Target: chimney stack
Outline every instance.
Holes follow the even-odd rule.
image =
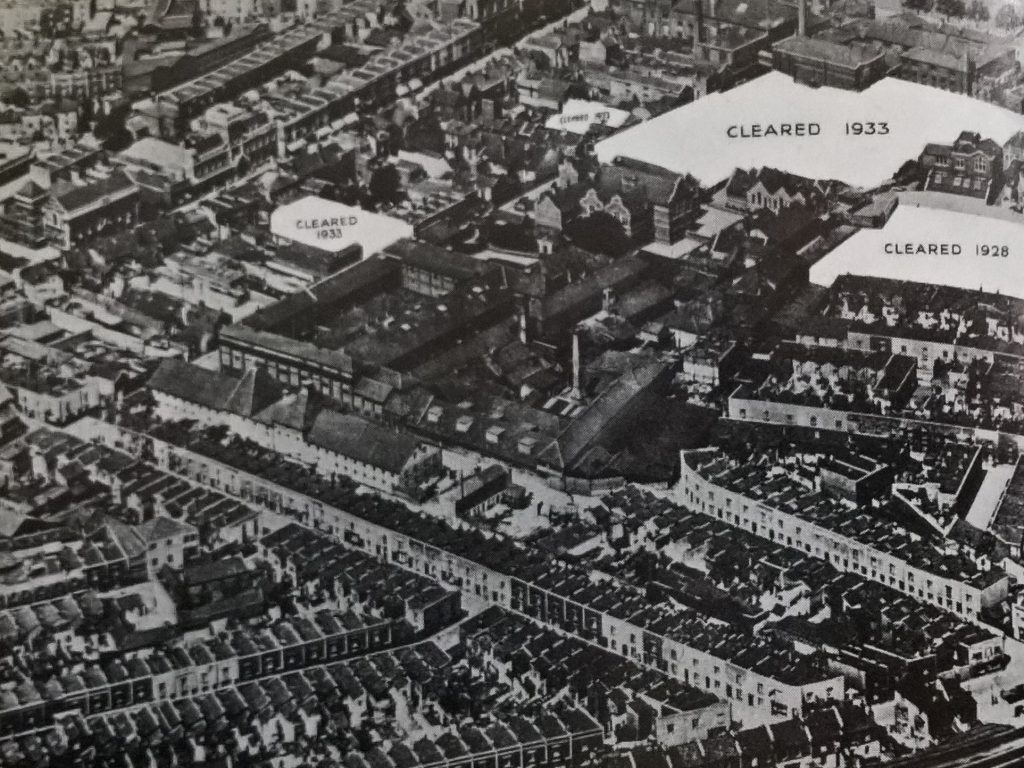
[[[581,362],[579,330],[578,327],[574,329],[572,339],[572,386],[571,397],[576,400],[580,400],[582,396],[581,387]]]
[[[695,10],[696,14],[695,21],[695,26],[693,40],[693,52],[694,58],[700,57],[702,54],[701,44],[704,40],[704,27],[703,0],[695,0]]]
[[[798,34],[801,38],[806,36],[806,0],[797,0],[798,14]]]
[[[609,286],[603,289],[602,306],[602,311],[610,313],[614,305],[614,292]]]

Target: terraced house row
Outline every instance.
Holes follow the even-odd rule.
[[[741,462],[712,448],[681,453],[681,476],[675,491],[676,499],[689,508],[765,538],[812,554],[842,571],[857,573],[970,620],[978,620],[982,610],[1006,600],[1010,579],[1001,567],[973,560],[960,551],[942,550],[915,538],[899,526],[870,514],[870,509],[846,505],[799,482],[777,467]]]
[[[190,451],[114,425],[94,421],[88,428],[111,445],[134,450],[145,442],[161,467],[174,464],[178,473],[203,483],[214,477],[222,491],[290,515],[302,523],[328,533],[347,545],[456,587],[467,595],[526,615],[661,670],[729,700],[736,720],[752,714],[775,722],[802,712],[806,703],[844,698],[845,686],[842,676],[815,667],[785,642],[751,635],[709,620],[697,612],[650,604],[639,591],[594,582],[585,572],[567,566],[555,567],[548,558],[499,538],[453,529],[438,521],[413,513],[406,506],[372,497],[349,497],[345,510],[322,501],[337,492],[329,480],[322,481],[322,493],[304,477],[301,492]]]
[[[68,711],[55,725],[20,737],[0,740],[0,763],[7,765],[35,765],[64,759],[77,768],[109,764],[122,752],[132,764],[176,765],[205,764],[212,755],[231,761],[265,756],[268,750],[301,739],[338,735],[367,721],[400,728],[400,719],[389,713],[398,703],[416,710],[434,706],[451,670],[451,659],[433,643],[426,642],[402,649],[222,687],[213,691],[152,703],[113,713],[88,714]],[[464,724],[414,740],[375,743],[364,750],[351,744],[341,750],[348,768],[557,768],[590,764],[604,749],[601,726],[578,706],[557,704],[548,711],[504,714],[487,722]]]
[[[121,710],[157,701],[200,695],[217,689],[367,653],[390,646],[394,621],[365,617],[349,612],[323,611],[311,618],[297,618],[258,630],[240,629],[208,639],[173,645],[148,653],[135,653],[107,661],[104,666],[89,663],[80,669],[68,668],[59,678],[55,675],[41,685],[25,675],[19,684],[0,692],[0,737],[12,736],[48,726],[73,710],[88,715]]]

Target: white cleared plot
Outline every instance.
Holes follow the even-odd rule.
[[[271,232],[276,236],[331,252],[338,252],[356,243],[362,246],[364,257],[378,252],[402,238],[413,237],[413,226],[403,220],[314,196],[308,196],[276,209],[271,216]]]
[[[678,173],[689,173],[707,187],[727,178],[735,168],[773,167],[810,178],[839,180],[855,186],[871,187],[890,177],[906,160],[917,158],[927,142],[951,142],[964,130],[975,131],[1002,144],[1024,126],[1024,116],[979,100],[894,78],[885,78],[861,92],[824,87],[815,88],[797,83],[784,73],[772,72],[724,93],[715,93],[623,131],[596,144],[599,160],[609,162],[619,155],[663,166]],[[763,136],[759,138],[730,138],[728,132],[753,131],[753,127],[812,125],[821,127],[817,135]],[[887,135],[846,135],[846,123],[887,123]]]
[[[544,127],[555,130],[566,131],[582,135],[586,133],[590,126],[595,124],[606,125],[612,128],[619,128],[629,119],[630,113],[626,111],[605,105],[599,102],[579,99],[569,99],[565,103],[561,112],[548,118]]]
[[[1024,299],[1024,218],[1020,223],[975,214],[900,204],[884,228],[860,230],[810,268],[810,281],[829,287],[840,274],[851,274],[938,284],[962,288],[998,292]]]

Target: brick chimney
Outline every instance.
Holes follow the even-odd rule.
[[[574,328],[572,339],[572,390],[570,396],[574,399],[578,400],[582,397],[581,382],[581,366],[580,335],[579,328]]]
[[[704,41],[704,23],[703,0],[695,0],[695,25],[693,39],[693,55],[696,58],[702,55],[702,47],[701,45]]]

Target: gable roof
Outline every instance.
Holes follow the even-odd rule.
[[[15,196],[25,197],[32,199],[44,196],[47,194],[47,190],[42,187],[33,180],[29,180],[24,184],[15,192]]]
[[[194,366],[179,358],[169,358],[161,361],[158,367],[150,378],[148,385],[151,390],[161,392],[183,400],[216,409],[220,409],[225,399],[225,378],[223,374]]]
[[[408,434],[376,425],[357,416],[326,410],[318,414],[309,433],[308,439],[310,443],[374,467],[378,467],[393,473],[401,473],[420,445],[420,441]]]
[[[197,529],[190,524],[177,521],[164,515],[160,515],[142,524],[138,529],[139,534],[146,543],[168,538],[196,533]]]
[[[304,387],[297,394],[285,397],[272,404],[256,415],[257,420],[270,425],[277,424],[304,433],[311,427],[317,414],[322,406],[322,398],[317,391],[311,387]]]
[[[224,373],[209,370],[190,364],[179,358],[170,358],[162,361],[149,380],[148,386],[152,390],[215,410],[227,411],[250,417],[262,411],[281,398],[282,392],[280,385],[261,367],[248,369],[240,379]]]
[[[107,177],[84,185],[69,185],[61,184],[51,190],[51,199],[66,211],[73,212],[102,201],[106,198],[116,196],[120,198],[126,193],[133,191],[137,189],[129,176],[123,170],[116,170]]]
[[[683,185],[688,186],[693,190],[700,190],[695,180],[658,166],[629,158],[617,157],[613,164],[601,166],[601,176],[607,178],[608,183],[615,184],[620,187],[627,186],[631,183],[643,187],[649,201],[656,205],[666,205]]]
[[[814,184],[811,180],[789,173],[768,167],[762,167],[758,172],[756,177],[770,194],[782,189],[790,196],[801,193],[806,196],[811,194],[814,189]]]
[[[282,395],[281,385],[275,380],[261,366],[248,369],[225,401],[224,409],[247,417],[253,416],[280,399]]]

